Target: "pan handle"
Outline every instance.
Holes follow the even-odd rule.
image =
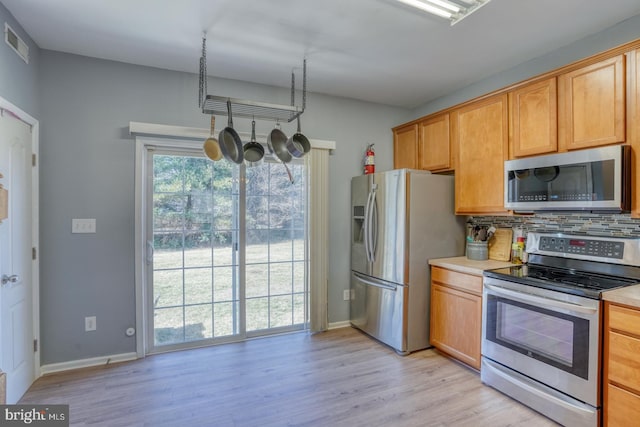
[[[227,103],[228,121],[228,126],[233,129],[232,114],[231,102],[228,98]]]

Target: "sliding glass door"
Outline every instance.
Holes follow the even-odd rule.
[[[299,327],[306,323],[308,309],[307,296],[306,194],[304,167],[303,163],[290,165],[294,184],[291,183],[282,163],[265,162],[262,166],[247,169],[246,215],[246,330],[250,334],[274,332]]]
[[[304,163],[290,165],[296,183],[290,182],[282,164],[267,161],[258,167],[247,168],[225,161],[212,162],[196,150],[150,150],[148,157],[147,239],[149,250],[147,274],[148,352],[171,350],[244,339],[244,337],[305,328],[308,316],[306,193]]]

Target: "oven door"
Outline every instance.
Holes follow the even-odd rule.
[[[600,406],[598,365],[599,361],[600,311],[600,301],[557,292],[497,279],[485,277],[483,296],[482,355],[509,368],[595,407]]]

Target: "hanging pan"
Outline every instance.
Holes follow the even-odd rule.
[[[291,153],[287,149],[286,145],[287,139],[286,135],[280,130],[279,123],[276,121],[276,126],[270,133],[267,139],[267,143],[270,153],[280,161],[284,166],[288,175],[290,183],[294,184],[294,179],[286,163],[290,162],[292,159]]]
[[[293,157],[300,158],[310,151],[311,145],[307,137],[301,133],[300,126],[300,117],[298,114],[297,121],[297,132],[286,140],[286,147],[288,151]]]
[[[251,141],[245,144],[243,149],[244,151],[244,159],[247,166],[251,167],[259,165],[262,161],[264,156],[265,151],[263,145],[256,141],[255,130],[255,120],[252,121],[252,126]]]
[[[211,117],[210,133],[210,137],[205,140],[203,146],[203,150],[206,156],[213,161],[218,161],[223,157],[218,140],[213,136],[215,124],[215,117],[213,114]]]
[[[272,130],[268,136],[267,140],[267,144],[270,152],[279,160],[284,163],[288,163],[292,160],[292,156],[287,149],[286,145],[287,141],[287,137],[284,133],[280,128],[279,123],[276,123],[276,127]]]
[[[219,142],[222,153],[226,159],[234,163],[239,164],[243,163],[243,147],[241,139],[233,127],[231,103],[228,99],[227,103],[228,119],[228,126],[219,132]]]

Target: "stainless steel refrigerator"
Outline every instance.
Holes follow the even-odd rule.
[[[351,178],[351,248],[350,321],[352,325],[403,354],[429,347],[430,270],[428,259],[464,255],[465,226],[463,217],[457,217],[454,213],[454,177],[449,175],[437,175],[422,171],[400,169]]]

